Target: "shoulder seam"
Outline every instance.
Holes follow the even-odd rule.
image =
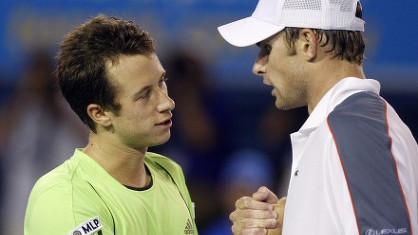
[[[73,225],[77,227],[75,215],[74,200],[74,186],[73,181],[77,170],[79,170],[78,165],[79,167],[80,161],[77,161],[75,165],[74,166],[74,171],[72,173],[70,177],[71,187],[71,206],[73,217]]]

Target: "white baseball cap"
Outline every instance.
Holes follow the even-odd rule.
[[[358,0],[259,0],[257,7],[251,16],[219,27],[218,30],[224,39],[231,44],[238,47],[243,47],[252,45],[272,36],[287,27],[306,28],[330,30],[364,31],[364,21],[355,16]]]

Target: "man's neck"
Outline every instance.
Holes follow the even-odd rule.
[[[92,133],[89,138],[89,142],[84,151],[87,155],[97,162],[113,177],[123,185],[139,188],[147,186],[151,181],[151,177],[146,173],[144,160],[147,149],[139,150],[133,149],[108,138]]]
[[[328,60],[326,65],[322,65],[316,66],[316,68],[312,74],[312,79],[309,79],[307,91],[307,97],[308,110],[309,114],[311,113],[322,98],[331,88],[344,78],[349,77],[356,77],[362,79],[366,78],[361,65],[353,64],[346,61],[339,60],[333,59],[335,60]]]

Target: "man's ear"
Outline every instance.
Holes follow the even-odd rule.
[[[306,60],[306,61],[311,62],[315,60],[318,55],[318,53],[319,43],[317,34],[311,29],[301,29],[299,33],[298,46],[298,52],[302,54]]]
[[[89,104],[87,107],[87,113],[92,120],[97,124],[95,125],[99,125],[105,128],[108,128],[112,126],[112,123],[111,112],[106,110],[101,106],[97,104]]]

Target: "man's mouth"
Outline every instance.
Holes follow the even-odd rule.
[[[168,119],[162,122],[156,124],[156,126],[168,126],[172,124],[172,122],[171,118],[169,119]]]

